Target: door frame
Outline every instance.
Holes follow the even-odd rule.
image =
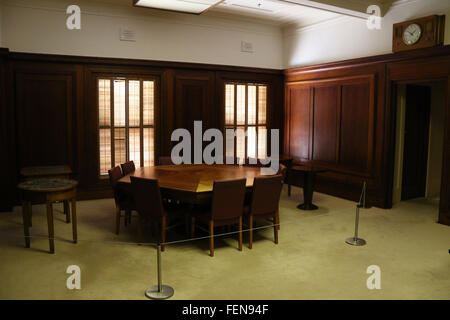
[[[444,66],[440,69],[432,68],[426,69],[427,65],[433,61],[428,60],[427,62],[415,67],[413,63],[392,64],[388,66],[386,104],[387,121],[386,130],[388,131],[386,144],[389,149],[387,153],[388,176],[386,178],[388,182],[387,195],[388,206],[392,208],[392,202],[394,183],[395,151],[396,143],[397,92],[397,85],[401,83],[406,83],[411,84],[432,81],[442,81],[446,83],[446,102],[445,111],[444,140],[442,166],[442,174],[439,207],[438,223],[450,225],[450,184],[450,86],[450,75]],[[448,63],[450,68],[450,60]]]

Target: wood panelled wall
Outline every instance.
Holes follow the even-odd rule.
[[[229,81],[240,81],[261,82],[269,84],[269,123],[272,128],[282,129],[283,113],[283,75],[281,70],[184,63],[136,60],[81,57],[38,54],[15,53],[0,48],[0,92],[1,114],[0,149],[3,155],[0,159],[1,173],[0,211],[8,211],[20,200],[16,187],[19,180],[19,169],[25,166],[67,163],[73,168],[75,178],[80,182],[79,197],[85,199],[112,196],[108,180],[99,177],[97,86],[97,78],[104,76],[115,77],[136,76],[154,79],[156,87],[155,102],[156,157],[170,154],[172,146],[170,139],[173,130],[180,127],[192,129],[194,120],[202,120],[204,130],[208,128],[222,128],[224,116],[223,108],[224,82]]]
[[[345,61],[307,67],[289,69],[285,71],[285,115],[284,152],[292,155],[296,161],[319,164],[330,170],[317,178],[317,190],[330,194],[358,201],[364,180],[368,185],[368,203],[383,208],[392,208],[392,194],[395,147],[396,87],[397,83],[406,81],[415,82],[433,80],[446,81],[449,87],[446,97],[450,97],[450,45],[436,48]],[[450,224],[449,202],[450,198],[450,99],[447,98],[446,115],[446,132],[439,222]],[[302,181],[291,181],[301,185]]]

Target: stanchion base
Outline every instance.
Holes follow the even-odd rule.
[[[159,300],[167,299],[173,296],[174,292],[173,288],[167,285],[163,285],[161,286],[161,290],[159,293],[158,288],[158,287],[159,286],[155,285],[146,290],[145,294],[147,298]]]
[[[345,242],[348,244],[358,246],[362,246],[366,244],[366,241],[364,239],[352,237],[351,238],[347,238]]]

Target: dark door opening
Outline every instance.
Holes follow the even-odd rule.
[[[427,177],[427,166],[428,152],[429,130],[431,88],[427,86],[413,85],[406,85],[406,92],[405,132],[403,163],[402,192],[401,197],[402,201],[425,196]]]

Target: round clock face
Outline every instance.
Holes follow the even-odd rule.
[[[421,34],[422,31],[420,26],[417,24],[410,24],[405,30],[403,34],[403,39],[404,43],[408,45],[412,45],[418,42],[420,38]]]

